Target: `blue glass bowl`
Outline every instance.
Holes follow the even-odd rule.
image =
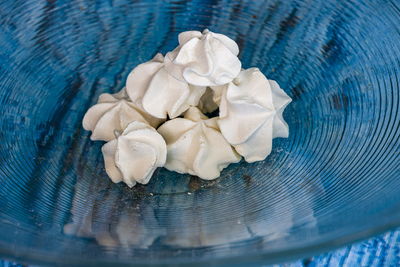
[[[77,1],[2,0],[0,6],[0,256],[30,263],[62,263],[67,265],[132,264],[140,265],[183,264],[245,264],[269,263],[319,253],[400,225],[400,118],[400,82],[400,5],[398,1],[336,1],[332,0],[296,1],[199,1]],[[150,59],[159,51],[165,53],[177,46],[177,33],[187,30],[201,30],[205,28],[225,34],[236,40],[241,49],[240,58],[245,68],[257,66],[271,79],[277,80],[294,101],[284,113],[290,127],[290,138],[274,140],[273,153],[264,162],[232,164],[216,181],[205,182],[188,175],[179,175],[161,168],[156,172],[150,184],[130,189],[121,184],[112,184],[106,175],[100,150],[102,143],[89,141],[89,132],[82,130],[81,123],[83,115],[101,93],[121,90],[129,71],[138,64]]]

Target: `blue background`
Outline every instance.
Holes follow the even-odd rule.
[[[71,262],[91,261],[132,262],[223,262],[285,260],[289,256],[301,257],[331,249],[384,232],[400,225],[400,14],[400,2],[387,0],[267,0],[263,1],[193,0],[47,0],[2,0],[0,6],[0,254],[40,260]],[[230,165],[217,180],[209,182],[159,169],[148,185],[129,189],[121,184],[113,185],[106,175],[100,149],[103,142],[92,142],[81,126],[82,117],[101,93],[120,91],[133,67],[152,58],[159,51],[164,53],[176,47],[178,33],[187,30],[201,30],[205,28],[225,34],[235,40],[241,49],[240,58],[245,68],[256,66],[269,78],[276,80],[293,100],[284,113],[290,129],[289,139],[275,139],[272,153],[265,161],[249,164],[245,162]],[[384,250],[386,244],[377,242],[376,253],[397,251],[396,245]],[[356,259],[381,260],[372,253]],[[363,251],[363,246],[356,246],[352,251]]]

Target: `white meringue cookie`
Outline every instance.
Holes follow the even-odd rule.
[[[102,94],[99,96],[98,103],[90,108],[86,113],[83,119],[83,128],[87,130],[92,131],[91,140],[98,140],[109,141],[115,138],[114,131],[123,131],[130,122],[135,121],[140,121],[148,124],[156,128],[163,120],[155,118],[145,112],[140,104],[131,102],[127,96],[124,88],[119,92],[115,94]]]
[[[176,78],[183,81],[184,80],[190,84],[201,86],[213,86],[226,84],[233,80],[239,73],[241,69],[241,63],[237,56],[240,51],[236,43],[225,35],[214,33],[206,29],[202,33],[198,31],[190,31],[179,33],[179,46],[171,52],[167,53],[165,61],[167,71]]]
[[[235,163],[240,161],[240,157],[225,139],[219,131],[218,126],[216,122],[216,118],[209,119],[201,113],[199,109],[192,107],[187,110],[183,118],[178,118],[168,121],[159,127],[158,131],[165,138],[167,145],[167,160],[165,166],[168,170],[195,175],[203,179],[210,180],[220,177],[220,171],[226,167],[231,163]]]
[[[282,114],[285,107],[291,102],[291,98],[283,91],[275,81],[269,80],[256,68],[252,68],[241,71],[237,78],[227,85],[222,96],[220,106],[220,116],[218,120],[218,124],[223,135],[230,144],[234,146],[237,152],[244,157],[247,162],[251,162],[263,160],[270,154],[272,147],[272,139],[276,137],[288,137],[288,126],[284,120]]]
[[[166,159],[167,151],[165,142],[161,135],[153,128],[145,123],[135,121],[130,123],[120,136],[102,146],[102,151],[104,158],[106,172],[113,182],[116,183],[123,181],[130,187],[133,187],[136,183],[147,184],[156,168],[164,166]]]
[[[153,116],[159,118],[166,118],[167,114],[171,119],[179,116],[191,106],[196,106],[205,91],[205,87],[190,85],[187,82],[178,80],[169,74],[164,67],[164,58],[161,54],[157,54],[151,61],[139,65],[131,71],[127,79],[127,92],[132,101],[138,101],[142,103],[144,109]]]

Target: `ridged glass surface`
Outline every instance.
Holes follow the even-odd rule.
[[[398,1],[336,1],[332,0],[296,1],[271,0],[267,1],[77,1],[2,0],[0,7],[0,255],[22,261],[90,265],[101,263],[148,264],[184,264],[209,262],[228,265],[244,262],[274,262],[312,254],[372,235],[400,224],[400,155],[399,77],[400,69],[400,5]],[[127,75],[134,66],[152,58],[159,51],[165,53],[177,46],[177,33],[187,30],[201,30],[205,28],[225,34],[236,40],[241,49],[240,58],[245,68],[256,66],[269,78],[276,80],[293,99],[284,114],[290,128],[290,138],[274,140],[273,153],[263,162],[232,164],[216,181],[204,182],[196,178],[159,169],[149,184],[130,189],[121,184],[114,184],[107,178],[100,149],[103,143],[89,141],[90,133],[82,129],[81,122],[84,114],[102,92],[118,92],[124,86]]]

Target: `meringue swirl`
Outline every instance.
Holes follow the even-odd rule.
[[[146,123],[156,128],[163,120],[155,118],[144,111],[140,104],[132,102],[129,100],[124,87],[120,92],[113,94],[102,94],[99,96],[98,103],[90,108],[86,113],[83,119],[83,128],[87,130],[92,131],[91,140],[98,140],[109,141],[115,138],[114,131],[122,131],[126,128],[128,124],[134,121],[138,121]]]
[[[202,33],[198,31],[190,31],[179,33],[179,46],[174,50],[166,54],[166,70],[177,79],[188,82],[190,84],[200,86],[213,86],[226,84],[233,80],[239,73],[241,69],[241,63],[237,56],[239,52],[238,45],[231,39],[224,35],[212,32],[206,29]]]
[[[132,101],[139,101],[147,112],[153,116],[159,118],[165,118],[169,115],[169,118],[174,118],[179,116],[191,106],[196,106],[198,103],[206,88],[201,86],[191,85],[184,81],[179,80],[170,75],[166,70],[164,66],[164,58],[161,54],[157,54],[153,59],[134,68],[128,77],[126,85],[128,95]]]
[[[199,177],[206,180],[217,179],[220,175],[220,171],[226,167],[231,163],[239,162],[241,157],[237,154],[231,146],[225,139],[220,132],[215,118],[209,119],[200,112],[198,108],[192,107],[184,114],[184,118],[178,118],[168,121],[159,127],[158,131],[165,139],[167,146],[167,160],[165,166],[168,170],[175,171],[179,173],[188,173]]]
[[[284,120],[282,114],[285,107],[291,102],[291,98],[283,91],[275,81],[269,80],[256,68],[251,68],[246,70],[241,71],[238,77],[226,86],[221,98],[220,111],[218,122],[221,132],[228,142],[235,147],[236,151],[245,158],[246,162],[253,162],[263,160],[271,153],[272,145],[272,139],[278,137],[288,137],[289,132],[288,126]]]
[[[145,123],[135,121],[130,123],[120,136],[102,146],[102,151],[104,158],[105,168],[108,175],[114,183],[122,182],[126,183],[129,187],[133,187],[136,183],[147,184],[152,176],[157,167],[161,167],[165,164],[167,152],[165,141],[159,133],[153,128]]]

